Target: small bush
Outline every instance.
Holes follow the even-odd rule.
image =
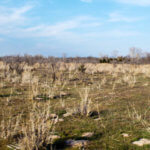
[[[80,72],[85,73],[86,69],[84,64],[80,65],[80,67],[78,69]]]
[[[111,60],[107,57],[104,57],[100,59],[99,62],[102,63],[110,63]]]

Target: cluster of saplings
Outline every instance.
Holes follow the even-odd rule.
[[[130,58],[128,57],[123,57],[121,56],[116,58],[108,57],[103,57],[99,59],[99,62],[102,63],[115,63],[126,62],[130,62]]]

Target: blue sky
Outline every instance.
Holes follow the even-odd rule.
[[[136,47],[141,48],[145,51],[150,52],[150,4],[150,0],[0,0],[0,55],[31,54],[33,55],[37,54],[41,54],[45,56],[60,56],[64,53],[68,56],[95,56],[99,57],[99,55],[112,55],[114,51],[118,51],[119,55],[127,55],[130,47]]]

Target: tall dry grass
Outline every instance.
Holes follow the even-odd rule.
[[[29,150],[38,149],[39,147],[46,146],[46,145],[51,143],[52,141],[52,135],[51,131],[53,131],[54,125],[54,120],[50,120],[51,109],[51,105],[49,101],[48,102],[42,103],[30,102],[30,106],[28,108],[28,113],[25,119],[23,112],[15,117],[11,116],[11,111],[9,118],[7,118],[4,116],[3,115],[3,120],[1,121],[0,128],[0,137],[4,139],[10,139],[15,137],[15,142],[19,145],[20,149],[25,150]]]

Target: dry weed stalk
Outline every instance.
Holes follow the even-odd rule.
[[[146,121],[146,117],[149,110],[145,110],[145,112],[144,113],[140,113],[139,110],[138,112],[133,104],[130,110],[128,106],[128,110],[127,108],[128,112],[129,119],[130,117],[133,121],[134,122],[138,122],[142,124],[143,126],[144,127],[149,128],[150,127],[150,123]]]
[[[25,71],[22,73],[21,80],[22,84],[29,84],[31,82],[31,78],[32,76],[31,71]]]
[[[1,122],[0,131],[1,129],[1,134],[0,136],[5,139],[8,138],[18,137],[16,139],[21,150],[29,150],[38,149],[44,145],[49,144],[52,142],[51,135],[52,137],[51,132],[53,128],[54,122],[54,121],[50,120],[50,102],[40,103],[38,103],[32,102],[29,108],[29,113],[27,119],[24,119],[22,113],[20,114],[15,118],[10,116],[9,120],[4,118]]]
[[[87,88],[80,89],[79,94],[81,99],[80,106],[79,110],[82,115],[88,115],[91,110],[91,99],[89,98],[90,88],[86,87]]]
[[[42,145],[50,144],[52,139],[51,138],[51,133],[50,135],[53,126],[53,122],[49,119],[50,117],[50,102],[42,104],[34,103],[33,106],[32,111],[30,112],[28,121],[22,127],[22,132],[24,136],[23,139],[20,140],[19,144],[21,148],[21,149],[25,150],[29,150],[38,149],[38,148],[44,146]]]
[[[132,88],[135,86],[136,82],[136,76],[134,76],[130,74],[126,75],[123,76],[123,81],[129,85],[129,87],[133,87]]]

